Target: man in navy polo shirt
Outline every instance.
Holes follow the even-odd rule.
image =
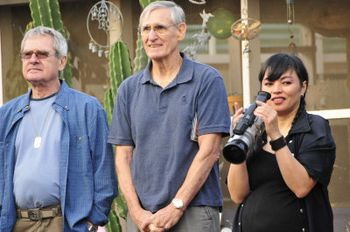
[[[219,209],[222,205],[222,195],[220,187],[218,161],[222,136],[228,135],[230,126],[230,118],[226,92],[222,78],[216,70],[209,66],[191,61],[179,51],[179,43],[185,38],[186,26],[184,12],[178,5],[169,1],[156,1],[147,6],[141,14],[139,27],[146,53],[150,60],[148,66],[141,72],[132,76],[122,83],[119,89],[108,142],[116,145],[116,166],[121,190],[124,194],[129,209],[128,226],[128,231],[162,231],[169,230],[173,231],[216,232],[220,230],[219,215]],[[191,137],[193,125],[198,138]]]

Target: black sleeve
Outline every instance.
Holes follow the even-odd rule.
[[[330,127],[329,122],[321,117],[317,116],[313,116],[311,123],[311,131],[305,134],[298,153],[297,158],[301,164],[305,167],[309,175],[315,180],[325,186],[329,184],[335,160],[335,154],[336,148],[335,143],[332,136]]]

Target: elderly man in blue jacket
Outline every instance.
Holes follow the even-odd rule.
[[[65,232],[72,231],[96,231],[98,226],[106,224],[112,201],[117,192],[112,147],[107,144],[108,127],[104,110],[95,98],[69,88],[66,83],[58,79],[59,73],[64,69],[67,58],[67,42],[61,33],[50,28],[44,27],[37,27],[28,31],[23,38],[21,46],[22,71],[25,79],[32,85],[28,93],[10,101],[0,108],[0,198],[1,202],[0,231],[12,231],[16,232],[35,231]]]

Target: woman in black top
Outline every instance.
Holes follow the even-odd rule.
[[[232,200],[239,204],[234,220],[233,232],[333,232],[333,215],[329,200],[327,188],[329,183],[335,159],[335,145],[328,121],[319,116],[308,114],[305,109],[304,97],[308,86],[308,74],[302,61],[297,56],[286,54],[277,54],[270,57],[265,63],[260,71],[259,78],[262,90],[271,93],[271,99],[265,103],[257,101],[258,108],[253,113],[262,119],[265,125],[265,131],[254,151],[243,164],[231,164],[228,175],[228,187]],[[233,123],[234,126],[242,116],[243,109],[236,107]]]

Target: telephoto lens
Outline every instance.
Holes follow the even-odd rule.
[[[235,127],[232,135],[224,147],[223,151],[223,155],[225,159],[231,163],[238,164],[244,162],[249,154],[253,151],[254,146],[257,140],[261,135],[264,131],[265,128],[262,120],[254,115],[254,111],[258,105],[256,103],[252,103],[244,113],[243,117],[239,121]],[[259,91],[256,100],[260,101],[265,102],[271,97],[270,93],[263,91]]]

